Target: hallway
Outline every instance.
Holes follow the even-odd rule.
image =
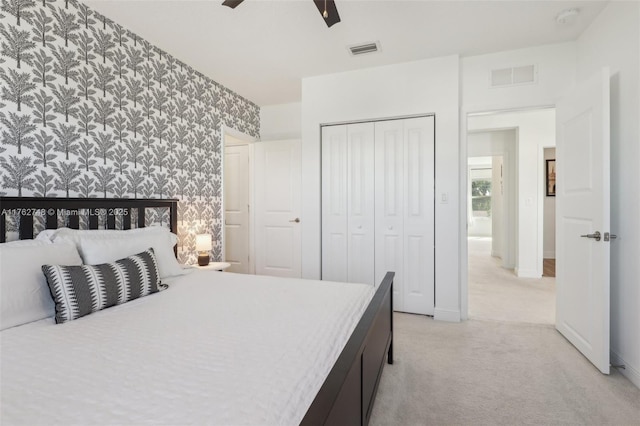
[[[469,237],[468,241],[469,283],[469,317],[475,319],[542,324],[555,324],[555,277],[544,277],[540,279],[518,278],[513,271],[502,268],[500,259],[491,257],[491,238]]]

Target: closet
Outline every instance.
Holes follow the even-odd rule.
[[[387,271],[394,271],[394,309],[398,311],[432,315],[434,308],[434,116],[326,126],[322,126],[322,279],[326,280],[378,284]]]

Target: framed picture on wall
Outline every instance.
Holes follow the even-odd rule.
[[[556,196],[556,163],[555,159],[546,160],[546,196]]]

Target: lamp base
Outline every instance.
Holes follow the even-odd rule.
[[[209,254],[199,254],[198,259],[198,265],[201,266],[206,266],[209,264],[210,258]]]

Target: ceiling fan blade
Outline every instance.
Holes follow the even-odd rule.
[[[231,8],[234,9],[245,0],[225,0],[222,4]]]
[[[334,0],[313,0],[319,11],[321,15],[325,21],[328,27],[329,27],[341,21],[335,4]],[[325,3],[326,5],[326,10],[328,14],[327,18],[324,18],[323,14],[325,10]]]

